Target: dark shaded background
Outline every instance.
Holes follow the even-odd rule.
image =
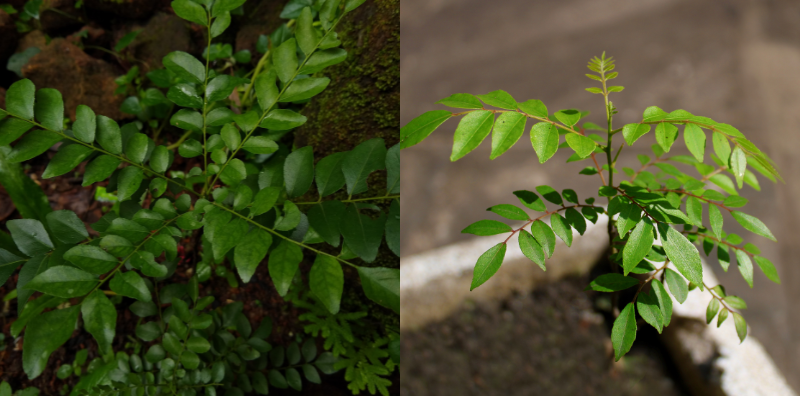
[[[792,303],[798,299],[800,244],[794,239],[800,216],[795,202],[800,190],[795,170],[800,168],[798,144],[800,111],[800,1],[675,0],[571,0],[557,1],[501,0],[401,0],[401,126],[425,111],[442,108],[433,102],[457,92],[480,94],[501,88],[519,100],[542,99],[551,112],[571,107],[593,112],[588,120],[601,124],[605,122],[602,97],[583,91],[594,83],[585,77],[587,60],[605,51],[616,58],[619,77],[614,82],[627,88],[611,97],[620,112],[615,119],[615,127],[640,120],[643,109],[654,104],[669,112],[679,108],[735,126],[775,160],[787,183],[773,184],[761,176],[761,193],[747,187],[740,194],[751,201],[743,210],[762,219],[778,238],[777,244],[740,229],[732,218],[725,216],[726,228],[762,248],[762,254],[776,265],[783,283],[775,286],[757,269],[754,289],[750,289],[736,269],[724,274],[713,259],[708,260],[729,293],[742,296],[750,307],[744,314],[754,334],[764,345],[795,390],[800,390],[800,307]],[[488,141],[457,163],[448,162],[456,121],[449,121],[423,143],[402,152],[402,254],[408,256],[465,239],[460,230],[474,221],[487,218],[485,208],[499,203],[516,203],[511,191],[548,184],[559,190],[573,187],[582,198],[596,195],[599,179],[576,174],[587,162],[564,163],[572,150],[560,150],[553,159],[540,166],[530,145],[527,132],[514,148],[498,159],[490,162]],[[652,132],[633,147],[625,149],[619,166],[640,167],[635,154],[651,154],[649,145],[655,142]],[[673,152],[686,153],[681,138]]]

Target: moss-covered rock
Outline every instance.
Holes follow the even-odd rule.
[[[389,147],[399,142],[399,115],[400,77],[399,73],[400,41],[399,0],[376,0],[366,2],[342,20],[336,30],[349,54],[346,61],[322,72],[331,78],[330,86],[321,94],[314,98],[302,111],[310,120],[295,133],[295,143],[298,147],[313,145],[316,158],[321,158],[331,153],[349,150],[365,140],[377,137],[383,138]]]

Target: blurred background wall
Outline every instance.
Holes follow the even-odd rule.
[[[724,274],[713,258],[709,260],[729,293],[742,296],[750,305],[744,316],[795,390],[800,390],[800,269],[799,211],[800,171],[800,1],[792,0],[536,0],[401,0],[401,126],[427,110],[443,108],[433,102],[458,92],[480,94],[503,88],[521,102],[531,98],[544,101],[551,113],[560,109],[576,108],[593,112],[588,121],[604,124],[602,96],[584,92],[593,82],[584,76],[588,59],[604,51],[616,59],[619,76],[615,83],[627,88],[611,98],[620,112],[615,119],[615,127],[640,120],[643,109],[654,104],[669,112],[679,108],[735,126],[775,160],[787,183],[774,184],[761,176],[761,193],[746,186],[740,194],[751,201],[743,210],[763,220],[779,240],[777,244],[735,227],[731,217],[726,217],[726,226],[762,249],[762,254],[776,264],[783,283],[775,286],[757,269],[754,289],[750,289],[736,269]],[[573,187],[582,199],[597,195],[598,177],[577,174],[588,162],[564,163],[572,150],[560,150],[552,160],[540,165],[526,135],[502,157],[489,161],[489,141],[455,164],[448,161],[457,120],[450,120],[423,143],[402,152],[402,256],[409,256],[465,239],[460,230],[475,221],[489,217],[484,208],[501,203],[517,203],[511,191],[547,184],[559,190]],[[649,145],[656,142],[652,132],[631,149],[626,148],[619,166],[639,167],[635,154],[651,154]],[[675,153],[686,154],[681,137]]]

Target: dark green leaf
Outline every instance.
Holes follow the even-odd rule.
[[[568,247],[571,246],[572,241],[573,237],[571,228],[566,220],[557,213],[552,215],[551,216],[551,226],[556,235],[563,240]]]
[[[287,156],[284,165],[284,178],[286,185],[286,189],[287,193],[290,198],[298,197],[304,194],[310,187],[313,181],[314,175],[314,168],[313,149],[310,145],[296,150]]]
[[[529,216],[521,209],[514,205],[506,204],[499,204],[501,205],[496,205],[487,209],[487,211],[490,211],[508,219],[515,220],[519,220],[523,221],[529,219]]]
[[[682,304],[686,300],[688,293],[688,286],[686,280],[682,277],[676,272],[670,269],[665,269],[665,281],[669,287],[670,291],[678,302]]]
[[[195,108],[197,109],[203,107],[203,99],[193,84],[182,83],[171,86],[167,93],[167,98],[178,106]]]
[[[81,305],[84,326],[89,333],[94,337],[97,342],[102,355],[107,356],[112,352],[111,346],[114,339],[117,316],[117,312],[115,307],[102,291],[97,290],[86,297]]]
[[[96,134],[96,138],[101,147],[112,154],[122,154],[122,137],[120,128],[116,121],[102,115],[98,115],[96,118],[97,129]]]
[[[27,134],[19,141],[16,143],[7,158],[11,163],[25,161],[33,158],[45,152],[63,138],[56,133],[44,130],[35,130]]]
[[[627,289],[641,283],[636,278],[624,276],[620,274],[612,273],[608,273],[600,276],[592,281],[586,290],[592,290],[604,292],[613,292]]]
[[[619,214],[617,221],[618,234],[624,237],[635,225],[639,223],[642,217],[642,211],[636,204],[625,204]]]
[[[338,314],[344,286],[344,276],[341,266],[337,260],[327,255],[318,254],[312,267],[309,274],[309,286],[311,291],[316,297],[326,308],[332,314]]]
[[[80,307],[76,305],[65,309],[51,311],[40,315],[33,318],[28,325],[23,342],[23,368],[29,379],[37,378],[44,370],[51,354],[69,339],[75,329]]]
[[[254,274],[258,266],[266,256],[268,249],[272,243],[272,238],[270,234],[259,228],[254,228],[243,237],[234,250],[234,260],[238,273],[244,283],[248,283]]]
[[[121,163],[121,159],[107,155],[101,155],[89,163],[86,167],[82,186],[88,186],[96,182],[105,180],[111,176]]]
[[[659,301],[654,292],[652,296],[647,292],[643,292],[638,295],[636,307],[640,315],[646,322],[656,328],[660,334],[663,329],[663,316],[659,305]]]
[[[110,280],[110,289],[118,294],[136,299],[140,301],[148,302],[152,300],[151,294],[144,281],[135,271],[128,271],[126,272],[119,272]]]
[[[514,195],[517,196],[521,203],[527,207],[533,210],[543,212],[547,211],[546,207],[544,203],[539,196],[534,193],[530,191],[524,190],[517,190],[519,191],[514,191]]]
[[[228,163],[228,164],[220,174],[220,178],[226,185],[231,186],[235,186],[242,182],[246,177],[246,171],[244,163],[238,158],[232,158]]]
[[[306,78],[293,81],[286,89],[283,94],[279,99],[281,103],[301,101],[311,98],[323,91],[327,87],[331,80],[325,76],[320,78]]]
[[[341,167],[346,181],[348,195],[354,195],[368,190],[367,178],[372,172],[384,169],[386,164],[386,155],[387,151],[385,145],[384,140],[380,138],[374,138],[361,143],[349,152],[343,160]]]
[[[518,239],[520,248],[524,255],[541,267],[543,271],[546,271],[545,262],[545,255],[542,247],[533,237],[533,236],[524,229],[519,231],[519,235]]]
[[[338,247],[340,242],[340,226],[345,209],[344,203],[338,201],[325,201],[320,204],[313,206],[308,213],[308,219],[311,226],[320,236],[326,242],[334,247]]]
[[[554,232],[550,227],[541,220],[537,220],[531,224],[531,233],[543,248],[545,254],[547,258],[551,257],[554,251],[556,241]]]
[[[14,242],[21,252],[31,257],[48,252],[54,248],[53,244],[41,222],[33,219],[16,219],[7,221],[6,225],[11,234]]]
[[[23,119],[32,120],[34,116],[35,86],[29,79],[23,79],[11,84],[11,85],[6,92],[5,98],[6,106],[6,111]]]
[[[64,103],[60,92],[51,88],[43,88],[36,93],[35,108],[36,119],[46,128],[55,131],[60,131],[63,129]]]
[[[208,26],[208,15],[201,5],[190,0],[174,0],[171,5],[176,14],[183,19],[205,26]],[[167,62],[165,58],[164,62],[165,66]],[[167,68],[174,72],[169,66]]]
[[[46,214],[46,218],[49,228],[52,232],[55,238],[59,241],[66,244],[72,244],[80,242],[89,237],[89,235],[83,222],[79,219],[75,213],[69,210],[60,210]]]
[[[296,52],[296,40],[292,38],[282,43],[274,50],[273,61],[276,69],[277,75],[284,84],[288,83],[295,75],[297,71],[298,63]]]
[[[29,290],[33,290],[63,298],[71,298],[83,296],[94,288],[97,284],[98,280],[94,275],[79,269],[68,266],[54,266],[39,274],[26,284],[25,288]]]
[[[118,197],[121,202],[131,198],[137,199],[140,197],[134,197],[133,194],[139,189],[144,177],[143,169],[133,166],[124,167],[119,173],[118,182]]]
[[[90,273],[97,274],[103,274],[114,268],[118,263],[116,258],[99,247],[91,245],[77,245],[70,249],[64,254],[63,258],[78,267]]]
[[[664,327],[668,326],[671,320],[672,312],[672,300],[669,296],[664,286],[658,279],[654,279],[651,284],[652,284],[652,288],[659,303],[659,307],[662,313],[663,317],[663,325]]]
[[[348,205],[345,211],[340,227],[341,232],[348,247],[366,262],[373,262],[377,256],[378,250],[383,239],[383,234],[385,227],[385,217],[382,213],[376,220],[359,213],[356,205]]]
[[[578,211],[573,208],[568,208],[565,213],[565,217],[567,221],[574,229],[578,231],[580,235],[583,235],[586,229],[586,220]]]
[[[283,241],[269,254],[268,267],[270,276],[278,292],[281,296],[285,296],[303,258],[303,253],[299,246],[289,241]]]
[[[56,154],[50,161],[42,175],[43,180],[57,176],[60,176],[69,172],[95,152],[87,147],[80,144],[63,145]]]

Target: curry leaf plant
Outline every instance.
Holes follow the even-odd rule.
[[[0,251],[0,284],[21,266],[16,290],[19,315],[11,330],[16,337],[24,332],[22,367],[30,380],[42,374],[52,353],[69,339],[77,325],[91,333],[105,362],[123,359],[117,369],[99,370],[80,385],[90,394],[111,394],[119,390],[165,394],[215,394],[214,387],[223,386],[227,395],[254,391],[266,395],[267,386],[300,388],[298,355],[289,350],[290,369],[243,377],[242,370],[261,369],[244,364],[265,355],[270,348],[252,337],[240,311],[229,314],[223,306],[219,317],[199,313],[214,300],[211,296],[198,300],[199,284],[209,279],[212,265],[220,272],[227,262],[245,284],[259,271],[268,275],[280,295],[285,296],[299,276],[299,265],[306,257],[312,264],[308,278],[308,290],[332,316],[338,313],[345,285],[343,265],[358,273],[366,297],[399,313],[399,270],[370,266],[384,241],[394,254],[399,254],[399,146],[388,148],[382,139],[367,140],[349,151],[315,159],[313,147],[287,147],[276,140],[306,122],[298,107],[325,89],[331,80],[323,75],[324,68],[344,61],[347,55],[334,29],[341,19],[365,0],[290,1],[284,11],[291,20],[280,27],[280,34],[266,39],[266,48],[256,70],[238,77],[212,67],[212,41],[230,25],[230,13],[242,7],[243,0],[192,1],[174,0],[172,6],[178,16],[204,28],[208,46],[203,61],[186,52],[174,51],[163,58],[164,67],[148,77],[163,83],[172,112],[170,124],[185,131],[178,143],[168,146],[156,144],[138,121],[122,125],[84,105],[78,106],[74,120],[65,120],[63,94],[53,89],[37,89],[29,79],[17,80],[7,91],[5,109],[0,110],[0,145],[13,144],[5,159],[13,163],[29,160],[60,144],[41,177],[48,178],[65,175],[84,162],[83,186],[107,181],[106,191],[116,193],[119,203],[91,227],[93,238],[75,213],[63,209],[42,217],[11,220],[6,223],[17,249]],[[112,348],[116,333],[117,309],[123,297],[135,301],[130,308],[139,317],[158,317],[136,326],[136,337],[151,345],[144,357],[122,357]],[[184,237],[200,237],[201,261],[191,263],[189,284],[168,283],[182,258],[178,244]],[[374,171],[387,171],[387,190],[369,193],[368,178]],[[186,171],[174,170],[175,155],[199,164]],[[214,330],[235,327],[243,341]],[[302,367],[308,380],[320,379],[315,370]],[[275,367],[284,359],[273,349]],[[325,363],[323,373],[333,366],[328,356]],[[235,356],[219,357],[231,347]]]
[[[707,256],[715,249],[719,264],[727,271],[734,255],[737,267],[748,284],[753,287],[754,262],[772,282],[780,282],[774,266],[752,243],[743,244],[741,236],[723,231],[723,223],[732,219],[749,231],[770,240],[776,239],[763,222],[741,210],[749,201],[738,194],[744,183],[756,190],[761,190],[755,172],[772,181],[782,180],[772,160],[733,126],[681,110],[668,112],[654,106],[644,109],[641,121],[614,128],[612,121],[617,110],[609,99],[610,94],[623,91],[623,87],[609,84],[618,76],[613,59],[604,54],[590,60],[588,77],[599,85],[585,90],[603,97],[607,123],[602,127],[590,122],[580,123],[589,113],[571,109],[550,112],[541,100],[518,101],[505,91],[500,90],[481,95],[458,93],[436,103],[465,111],[435,110],[424,113],[401,128],[401,149],[417,145],[448,119],[461,117],[455,132],[451,160],[456,161],[475,149],[491,134],[491,159],[500,156],[519,141],[528,127],[531,144],[541,164],[562,148],[573,152],[567,161],[592,161],[579,174],[597,176],[599,196],[608,198],[608,206],[598,206],[595,197],[587,197],[582,203],[573,189],[558,191],[548,186],[536,186],[534,191],[514,191],[522,206],[503,204],[487,209],[511,221],[525,222],[513,227],[495,219],[478,221],[461,232],[484,236],[507,234],[506,238],[479,257],[474,269],[471,290],[490,280],[502,265],[509,240],[516,235],[523,254],[545,270],[546,260],[552,256],[557,236],[570,247],[574,230],[583,235],[587,220],[596,223],[599,213],[609,216],[610,261],[612,272],[594,279],[586,289],[613,293],[616,302],[620,291],[632,289],[632,298],[620,312],[616,307],[611,339],[617,361],[628,352],[635,339],[638,324],[637,315],[659,332],[670,323],[673,297],[680,304],[686,300],[688,291],[696,287],[712,294],[707,317],[709,323],[717,316],[719,325],[731,314],[742,342],[746,335],[746,322],[736,310],[747,308],[742,298],[726,294],[722,285],[709,285],[704,281],[699,244]],[[624,176],[619,174],[616,163],[622,151],[648,133],[654,133],[657,144],[652,145],[653,156],[639,155],[640,169],[622,168]],[[679,137],[681,128],[690,155],[667,155]],[[694,168],[699,175],[687,174],[674,165]],[[531,216],[525,208],[540,213]],[[622,142],[612,140],[621,133]]]

